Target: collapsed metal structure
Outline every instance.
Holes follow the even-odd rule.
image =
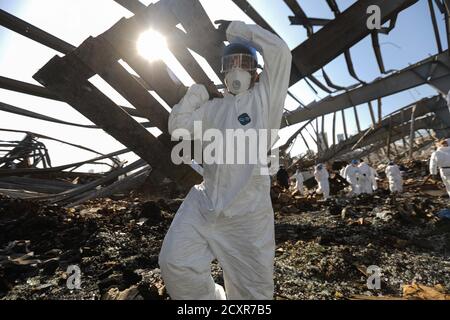
[[[187,89],[163,61],[150,63],[138,54],[137,49],[129,44],[151,27],[165,35],[169,48],[194,81],[215,89],[213,82],[188,49],[194,51],[206,60],[219,79],[224,80],[220,70],[220,58],[224,44],[199,0],[163,0],[146,6],[137,0],[113,0],[135,14],[130,18],[121,20],[97,37],[90,37],[76,47],[0,9],[0,25],[62,53],[64,57],[55,56],[33,76],[42,86],[0,77],[0,88],[60,101],[67,103],[93,122],[96,126],[86,126],[45,116],[0,102],[0,110],[55,123],[104,130],[128,148],[108,155],[102,155],[85,163],[91,163],[132,151],[142,159],[124,168],[119,166],[100,181],[65,191],[52,200],[75,204],[101,193],[93,189],[126,173],[140,169],[127,180],[114,182],[127,186],[133,181],[147,177],[150,171],[153,181],[160,182],[167,178],[187,187],[200,180],[199,176],[189,165],[175,166],[170,159],[172,144],[167,128],[169,112],[149,91],[154,91],[171,107],[183,97]],[[335,0],[325,0],[336,19],[331,20],[307,17],[297,0],[283,0],[293,13],[289,18],[291,23],[303,26],[307,30],[308,39],[292,50],[293,60],[290,85],[303,80],[314,90],[318,88],[328,93],[329,97],[306,106],[289,93],[300,104],[297,110],[285,112],[281,126],[285,127],[300,123],[304,125],[279,149],[286,151],[300,137],[308,149],[312,149],[304,136],[309,135],[317,145],[317,161],[345,160],[355,156],[364,157],[382,150],[387,157],[395,156],[396,142],[403,140],[403,147],[411,152],[423,146],[415,141],[418,130],[434,130],[434,137],[450,136],[450,114],[443,95],[450,91],[450,55],[448,49],[444,51],[437,23],[437,13],[441,14],[446,20],[447,39],[450,44],[450,0],[428,0],[438,50],[437,54],[399,71],[386,71],[379,42],[379,34],[387,34],[396,27],[397,16],[420,0],[358,0],[342,13]],[[367,36],[371,37],[375,56],[382,76],[369,84],[359,78],[352,62],[350,48]],[[382,118],[382,98],[425,84],[435,88],[439,95],[419,101]],[[348,88],[333,83],[323,67],[340,55],[344,55],[349,73],[357,82]],[[87,80],[97,74],[135,107],[133,108],[119,106]],[[368,15],[367,8],[372,5],[381,7],[381,20],[383,24],[389,22],[389,26],[378,30],[369,30],[366,25]],[[257,11],[245,0],[232,1],[256,23],[269,30],[275,32]],[[74,168],[84,164],[79,163],[55,168],[16,168],[13,175],[25,175]],[[361,127],[357,107],[366,103],[373,125],[364,131]],[[344,113],[349,108],[354,110],[358,134],[350,136]],[[332,142],[326,138],[324,116],[333,113]],[[336,120],[341,116],[343,121],[345,140],[336,142]],[[156,127],[164,133],[157,138],[148,131],[147,127]],[[313,74],[321,70],[325,83],[319,80]],[[378,101],[378,118],[375,117],[374,101]],[[149,122],[139,123],[134,117],[145,118]],[[124,65],[134,70],[138,76],[131,74]],[[8,175],[6,169],[0,169],[0,174]],[[323,27],[315,33],[315,26]],[[423,139],[422,143],[429,143],[430,139]],[[434,4],[440,11],[435,13]],[[185,31],[177,27],[180,23]],[[322,129],[318,124],[321,118]]]

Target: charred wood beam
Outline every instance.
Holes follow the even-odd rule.
[[[16,80],[0,76],[0,88],[3,89],[17,92],[32,95],[39,97],[53,100],[62,101],[58,96],[50,91],[46,88],[41,86],[31,84]]]
[[[310,37],[314,32],[312,23],[309,20],[306,14],[299,4],[298,4],[297,0],[284,0],[285,3],[289,8],[295,15],[296,16],[292,18],[299,17],[297,18],[302,19],[306,22],[303,25],[307,31],[307,36]],[[292,24],[292,20],[291,18],[291,22]]]
[[[350,75],[361,84],[365,84],[365,82],[363,81],[357,76],[352,59],[350,49],[346,50],[345,49],[344,55],[346,62],[347,68],[349,72]]]
[[[109,43],[110,47],[99,55],[94,54],[89,50],[88,41],[81,47],[63,59],[56,57],[34,77],[48,87],[52,86],[54,91],[64,95],[66,99],[78,110],[118,140],[126,145],[149,163],[153,169],[160,168],[163,173],[175,180],[182,180],[181,184],[189,185],[197,179],[192,176],[193,171],[186,166],[174,166],[170,160],[170,149],[164,148],[160,139],[155,138],[125,114],[114,103],[85,81],[93,74],[104,74],[107,70],[111,63],[116,63],[117,59],[121,58],[127,62],[142,78],[153,89],[170,105],[176,104],[184,94],[186,89],[162,62],[150,64],[138,55],[136,48],[129,45],[131,35],[138,36],[146,27],[144,19],[163,26],[171,26],[178,23],[178,20],[166,16],[167,9],[161,3],[159,6],[151,5],[144,12],[140,12],[131,18],[121,20],[111,28],[96,39],[105,44]],[[85,100],[89,100],[90,104],[95,104],[97,109],[108,110],[113,113],[114,121],[99,114],[98,110],[94,111],[86,106]],[[164,110],[166,118],[157,117],[164,132],[168,112]],[[60,85],[58,77],[64,72],[69,74],[65,79],[65,84]],[[70,82],[78,82],[74,89],[70,87]],[[160,175],[159,170],[152,170],[152,175]],[[56,65],[62,67],[58,76]],[[88,58],[93,58],[92,62]],[[79,83],[84,83],[79,87]],[[168,137],[166,133],[163,137]]]
[[[137,112],[149,120],[152,125],[161,129],[163,132],[166,131],[169,113],[164,108],[135,78],[118,63],[119,56],[109,42],[101,36],[94,38],[90,37],[79,46],[67,59],[72,59],[77,58],[91,70],[83,77],[88,78],[93,74],[101,74],[103,79],[108,82],[111,86],[134,106]]]
[[[380,97],[379,96],[377,100],[378,116],[378,125],[382,125],[381,124],[383,118],[382,111],[382,98]]]
[[[303,125],[287,140],[285,144],[279,147],[279,150],[284,152],[294,141],[298,136],[312,121],[313,120],[309,120],[306,124]],[[307,144],[306,142],[305,140],[305,144]],[[309,147],[308,148],[309,150]]]
[[[386,143],[389,132],[388,128],[384,128],[384,129],[380,131],[374,136],[367,140],[360,148],[369,148],[369,152],[363,149],[362,153],[357,156],[359,157],[363,157],[373,152],[382,148],[386,147]],[[419,130],[429,128],[438,128],[442,126],[442,123],[437,119],[432,116],[428,116],[416,120],[416,130]],[[397,127],[393,128],[393,132],[390,141],[395,142],[401,139],[403,135],[403,129],[405,126],[410,129],[410,123],[408,123]],[[343,151],[336,154],[334,159],[341,160],[354,158],[354,152]]]
[[[392,117],[389,117],[389,122],[387,138],[386,147],[387,145],[387,155],[390,161],[391,157],[391,153],[392,131]]]
[[[122,175],[132,171],[146,166],[145,161],[140,159],[129,165],[125,167],[112,172],[105,176],[92,182],[82,185],[78,187],[59,194],[55,196],[45,197],[40,197],[41,200],[48,200],[54,203],[67,203],[67,201],[76,197],[85,192],[93,189],[104,184],[110,183]]]
[[[358,133],[362,132],[361,131],[361,127],[359,119],[357,110],[355,106],[353,108],[355,119],[356,124]]]
[[[0,76],[0,88],[3,89],[35,96],[38,97],[49,99],[57,101],[65,102],[64,100],[54,93],[44,87],[12,79]],[[144,116],[135,109],[127,107],[121,107],[125,110],[131,115],[137,117],[142,117]]]
[[[448,48],[450,48],[450,0],[444,0],[445,8],[445,17],[447,36],[447,40]],[[450,50],[447,50],[449,55],[450,55]]]
[[[111,159],[114,157],[130,152],[130,149],[121,149],[123,150],[116,151],[103,156],[98,157],[84,161],[69,164],[50,168],[46,169],[30,168],[17,169],[13,170],[7,169],[9,170],[0,170],[0,176],[6,176],[39,175],[48,174],[62,171],[88,164],[94,163],[101,160],[107,159]]]
[[[68,43],[38,28],[12,15],[5,11],[0,9],[0,25],[11,30],[42,44],[55,50],[66,54],[70,52],[76,48]]]
[[[368,102],[368,107],[372,123],[373,128],[374,127],[376,126],[376,122],[375,117],[373,106],[371,101]]]
[[[371,83],[335,96],[331,96],[308,106],[308,108],[300,108],[285,115],[285,121],[283,121],[282,126],[286,123],[290,125],[312,119],[322,115],[345,109],[352,106],[363,104],[381,97],[388,96],[423,84],[428,83],[443,93],[447,93],[450,88],[450,58],[447,52],[428,58],[403,70]]]
[[[330,22],[331,21],[333,21],[329,19],[313,18],[305,17],[293,16],[289,16],[289,19],[291,23],[291,25],[313,26],[324,26]]]
[[[54,141],[62,143],[76,148],[94,153],[102,156],[105,155],[101,153],[89,148],[58,139],[54,138],[44,135],[28,131],[19,130],[9,129],[0,128],[0,131],[4,132],[21,133],[29,135],[31,135],[34,137],[42,139]]]
[[[402,123],[405,123],[406,122],[405,111],[403,108],[400,113],[400,115]],[[406,151],[407,148],[407,145],[405,137],[406,135],[406,130],[405,132],[404,130],[402,139],[403,147]]]
[[[143,127],[135,121],[122,109],[104,95],[96,88],[81,76],[79,76],[90,72],[90,70],[83,70],[80,65],[75,63],[66,57],[65,59],[56,56],[34,76],[39,81],[45,84],[47,88],[58,93],[61,97],[93,122],[98,124],[107,132],[137,154],[151,165],[154,170],[153,174],[157,180],[163,181],[163,174],[175,181],[186,176],[187,172],[185,166],[174,166],[171,161],[170,153],[159,140],[152,135]],[[181,185],[185,185],[186,181],[179,181]]]
[[[336,85],[333,83],[323,68],[322,70],[322,74],[326,82],[327,86],[331,87],[332,88],[340,91],[341,90],[346,90],[347,88]]]
[[[370,34],[371,30],[367,29],[367,8],[372,5],[379,5],[382,15],[380,20],[384,23],[397,15],[400,11],[404,10],[417,2],[419,0],[392,0],[388,1],[380,0],[362,0],[358,1],[335,19],[329,23],[292,51],[293,57],[293,61],[297,68],[299,73],[291,78],[291,83],[296,83],[302,78],[315,72],[341,54],[346,50]]]
[[[424,99],[413,104],[405,107],[387,116],[378,126],[370,128],[339,143],[331,149],[320,158],[321,162],[324,162],[334,158],[338,154],[359,148],[370,138],[377,134],[381,130],[385,130],[389,125],[389,121],[392,121],[392,126],[398,126],[410,120],[412,114],[412,110],[416,105],[416,117],[420,117],[425,115],[428,113],[435,113],[441,110],[447,110],[446,102],[441,96],[437,96],[429,99]],[[404,131],[406,127],[402,127]],[[402,133],[406,136],[405,132]]]
[[[246,0],[232,0],[235,5],[237,6],[249,17],[257,24],[267,30],[275,34],[277,34],[274,30],[258,13]]]
[[[345,118],[345,110],[341,110],[342,119],[343,125],[344,134],[346,141],[349,137],[348,134],[346,121]]]
[[[410,130],[410,144],[409,157],[411,160],[412,156],[412,152],[413,153],[412,149],[414,145],[415,141],[415,137],[414,133],[416,130],[415,131],[416,110],[416,106],[414,106],[411,113]]]
[[[311,75],[305,78],[305,82],[308,79],[312,82],[322,90],[328,93],[332,93],[332,91],[323,84],[315,77],[312,75]],[[315,91],[317,95],[318,94],[316,90],[314,88],[314,93]],[[311,88],[312,86],[312,85],[307,82],[308,83]]]
[[[337,112],[333,113],[333,120],[332,135],[333,139],[332,137],[332,144],[333,146],[336,145],[336,113]]]
[[[311,149],[308,143],[307,142],[307,141],[304,137],[302,133],[300,131],[300,135],[308,150],[309,152]]]
[[[221,36],[211,22],[208,15],[199,1],[200,0],[186,0],[182,1],[174,0],[165,0],[161,2],[161,6],[166,8],[165,16],[169,16],[166,12],[171,12],[183,26],[187,33],[196,38],[200,46],[204,48],[203,55],[218,77],[223,80],[223,74],[220,72],[221,68],[221,59],[225,45]]]
[[[0,9],[0,25],[3,25],[11,30],[40,43],[57,51],[62,53],[67,54],[76,49],[76,47],[42,30]],[[56,100],[60,100],[60,98],[42,87],[2,77],[0,77],[0,88],[37,96],[40,97]],[[122,107],[124,109],[133,116],[144,117],[143,115],[132,108]],[[109,74],[101,75],[107,77]]]
[[[206,13],[201,6],[198,1],[187,0],[182,3],[174,3],[169,0],[163,1],[152,9],[159,10],[159,16],[164,17],[163,22],[153,16],[151,18],[147,16],[151,11],[138,0],[130,1],[116,1],[137,15],[142,25],[148,25],[164,34],[168,40],[168,46],[189,74],[193,77],[194,81],[207,85],[213,90],[215,89],[211,81],[192,55],[187,49],[187,46],[198,52],[205,57],[218,77],[223,81],[223,76],[220,71],[220,59],[223,48],[223,43],[218,40],[214,26],[210,23]],[[196,34],[192,29],[198,32],[198,27],[204,27],[203,33],[207,29],[211,36],[206,39],[211,39],[216,42],[214,47],[204,42],[206,37],[200,37],[193,39],[174,26],[178,24],[179,20],[190,34]],[[185,18],[189,16],[190,22]],[[186,11],[191,9],[190,13]],[[196,28],[191,26],[199,26]]]
[[[384,27],[379,30],[378,29],[378,33],[384,34],[388,34],[394,29],[398,18],[398,14],[396,14],[396,15],[391,18],[393,19],[390,19],[390,22],[388,27]]]
[[[371,35],[372,40],[372,44],[375,54],[377,62],[378,65],[381,73],[384,74],[386,73],[386,69],[385,68],[383,59],[380,45],[379,40],[379,34],[377,31],[373,31]]]
[[[326,151],[327,150],[329,149],[328,137],[325,131],[325,116],[322,116],[322,129],[321,134]]]
[[[445,7],[444,0],[434,0],[434,1],[440,12],[440,13],[444,14],[445,12]]]
[[[441,53],[443,52],[443,49],[440,36],[439,29],[438,25],[434,8],[434,5],[432,0],[428,0],[429,8],[435,36],[438,52]]]
[[[336,4],[336,0],[326,0],[326,1],[328,5],[335,15],[336,16],[340,14],[340,10],[337,3]]]
[[[143,3],[139,1],[121,0],[113,0],[131,12],[136,14],[138,12],[146,9],[146,7]]]
[[[355,70],[350,51],[350,49],[348,49],[344,51],[344,55],[346,62],[347,68],[351,76],[360,83],[366,83],[360,79],[357,75]],[[327,3],[330,8],[333,12],[336,19],[341,13],[341,12],[335,0],[327,0]]]
[[[14,114],[28,117],[55,123],[84,128],[94,129],[98,129],[98,127],[94,125],[85,125],[69,122],[68,122],[50,117],[37,113],[20,108],[4,103],[0,102],[0,111],[6,112]]]
[[[146,180],[150,172],[148,165],[137,172],[133,173],[121,180],[116,181],[109,185],[98,190],[88,191],[77,196],[73,198],[68,201],[64,201],[65,207],[73,207],[83,203],[89,200],[108,197],[116,193],[125,191],[130,190],[139,186],[143,184]]]

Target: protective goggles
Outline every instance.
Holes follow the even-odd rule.
[[[240,68],[247,71],[253,71],[257,69],[257,63],[253,56],[248,54],[232,54],[230,55],[224,56],[222,59],[222,67],[221,72],[224,73],[228,72],[235,68]]]

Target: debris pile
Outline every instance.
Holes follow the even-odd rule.
[[[162,299],[166,297],[161,280],[157,263],[161,243],[176,210],[181,205],[181,200],[153,202],[140,202],[135,199],[124,201],[112,201],[92,202],[76,208],[67,209],[57,206],[44,205],[29,201],[0,198],[0,296],[6,299],[107,299],[125,298]],[[70,266],[77,266],[81,271],[81,290],[71,290],[69,284],[71,274],[66,272]]]
[[[317,202],[312,199],[297,199],[288,211],[276,209],[276,238],[277,244],[275,265],[276,299],[348,299],[360,296],[369,297],[386,296],[403,297],[402,286],[416,282],[421,285],[432,287],[440,285],[446,293],[450,288],[450,282],[448,253],[450,248],[450,220],[437,217],[435,213],[446,207],[447,199],[415,196],[406,193],[396,197],[383,195],[383,190],[375,194]],[[70,209],[24,200],[15,200],[4,197],[0,199],[0,296],[4,299],[168,299],[158,268],[158,254],[165,234],[182,200],[141,201],[137,198],[115,201],[109,199],[94,201]],[[369,266],[379,266],[382,276],[380,290],[368,290],[367,283]],[[73,274],[68,271],[70,266],[77,266],[81,272],[81,290],[70,288]],[[215,261],[212,268],[215,281],[223,284],[222,271]]]

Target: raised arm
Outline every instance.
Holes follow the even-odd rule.
[[[291,69],[292,57],[289,47],[281,38],[257,25],[249,25],[239,21],[232,21],[227,30],[227,37],[230,42],[243,41],[247,42],[260,52],[264,60],[264,69],[260,77],[260,83],[263,93],[266,97],[268,104],[268,126],[272,129],[279,129],[285,101],[288,89]]]
[[[206,89],[203,85],[195,84],[190,87],[185,95],[179,103],[173,107],[169,118],[168,129],[170,134],[173,135],[175,130],[180,129],[185,129],[190,133],[191,137],[195,139],[194,134],[194,121],[203,121],[206,110],[206,103],[209,99],[209,95]]]

